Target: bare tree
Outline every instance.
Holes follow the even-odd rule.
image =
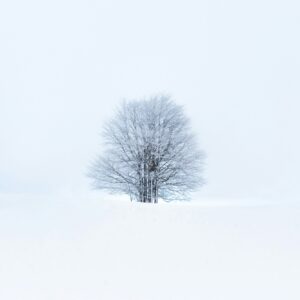
[[[201,167],[203,160],[203,153],[198,150],[194,136],[191,132],[188,120],[184,114],[182,107],[175,104],[168,96],[160,95],[145,100],[124,102],[118,110],[115,118],[106,124],[103,132],[104,142],[107,147],[105,152],[92,164],[89,175],[93,180],[95,188],[107,190],[111,192],[128,194],[133,201],[157,203],[159,198],[166,200],[185,199],[188,193],[202,185],[203,181],[201,177]]]

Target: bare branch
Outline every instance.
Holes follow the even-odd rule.
[[[116,117],[105,125],[103,131],[103,136],[106,146],[106,151],[95,161],[90,170],[89,176],[93,179],[95,188],[107,190],[114,193],[125,193],[130,195],[131,199],[143,202],[157,202],[159,198],[169,201],[175,199],[185,199],[187,194],[203,184],[203,180],[201,176],[202,164],[204,157],[203,152],[199,151],[193,135],[190,129],[189,122],[184,113],[182,107],[177,105],[167,96],[159,95],[146,100],[124,102],[117,112]]]

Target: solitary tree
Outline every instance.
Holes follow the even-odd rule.
[[[194,137],[190,130],[189,122],[184,113],[182,107],[175,104],[168,96],[160,95],[145,100],[124,102],[117,111],[115,118],[108,122],[104,128],[103,135],[106,151],[94,161],[90,169],[89,175],[93,180],[94,188],[107,190],[111,192],[128,194],[133,201],[157,203],[159,198],[166,200],[185,199],[188,193],[194,190],[202,184],[201,169],[203,158],[202,152],[198,150]]]

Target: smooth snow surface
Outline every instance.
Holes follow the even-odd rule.
[[[201,299],[206,300],[265,300],[300,299],[300,208],[295,206],[288,207],[267,205],[263,206],[210,205],[187,203],[149,205],[119,201],[59,199],[61,200],[20,198],[8,199],[0,197],[0,299],[7,300],[145,300]]]

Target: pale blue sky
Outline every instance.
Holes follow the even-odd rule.
[[[297,0],[277,1],[264,0],[246,1],[77,1],[57,0],[51,1],[11,0],[0,3],[0,193],[34,193],[89,192],[88,182],[84,175],[88,162],[101,150],[99,135],[103,121],[113,114],[114,108],[122,98],[137,98],[160,92],[170,93],[179,104],[184,104],[202,146],[208,156],[205,176],[208,184],[195,197],[227,197],[282,199],[299,199],[298,181],[300,177],[299,105],[300,87],[300,4]]]

